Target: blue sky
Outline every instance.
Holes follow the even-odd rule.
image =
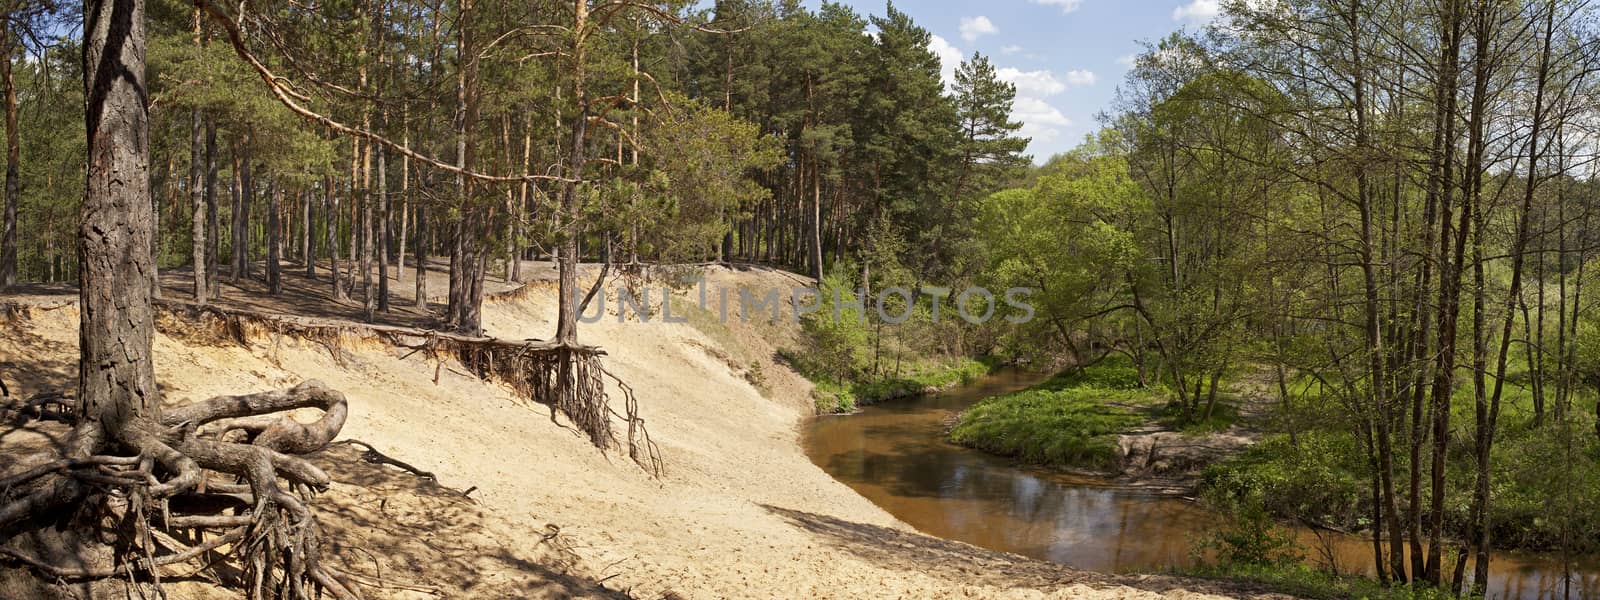
[[[1127,70],[1130,57],[1141,50],[1140,42],[1157,40],[1180,28],[1195,28],[1209,21],[1217,12],[1216,0],[902,0],[895,5],[935,36],[932,47],[944,64],[947,82],[958,61],[977,50],[990,57],[1002,76],[1018,86],[1014,116],[1024,123],[1023,133],[1033,138],[1029,151],[1039,163],[1052,155],[1070,149],[1098,127],[1095,116],[1109,105]],[[885,0],[842,0],[862,15],[885,13]],[[820,3],[810,0],[806,5],[814,8]]]

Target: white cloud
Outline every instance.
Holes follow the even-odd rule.
[[[983,35],[994,34],[998,32],[998,28],[985,16],[980,15],[976,17],[964,17],[960,19],[959,29],[961,38],[968,42],[973,42]]]
[[[1067,85],[1077,87],[1087,87],[1095,85],[1099,79],[1093,72],[1086,70],[1071,70],[1066,73],[1066,79]]]
[[[1173,21],[1188,21],[1194,23],[1202,23],[1207,22],[1218,15],[1220,11],[1220,5],[1219,0],[1192,0],[1187,4],[1173,10],[1172,17]]]
[[[938,35],[932,35],[929,45],[929,50],[935,53],[941,64],[941,78],[947,87],[953,85],[955,78],[955,72],[964,57],[962,51]]]
[[[996,70],[997,78],[1013,84],[1016,88],[1019,96],[1048,96],[1057,94],[1066,90],[1068,86],[1046,70],[1024,71],[1010,67],[1001,67]]]
[[[1117,64],[1131,69],[1136,63],[1137,59],[1137,55],[1133,54],[1127,54],[1116,59]]]
[[[1070,127],[1073,123],[1060,110],[1044,101],[1037,98],[1018,96],[1013,103],[1013,117],[1022,123],[1020,133],[1033,139],[1033,143],[1049,143],[1059,138],[1062,133],[1061,128]]]
[[[1059,6],[1063,13],[1070,13],[1077,10],[1081,5],[1083,0],[1032,0],[1034,3],[1049,6]]]
[[[1070,70],[1060,77],[1047,70],[1024,71],[1011,67],[996,68],[996,77],[1013,84],[1017,89],[1019,96],[1043,97],[1058,94],[1072,87],[1087,87],[1095,85],[1099,79],[1092,71],[1082,70]]]
[[[1015,54],[1022,51],[1024,48],[1019,45],[1006,45],[1001,48],[1001,53],[1008,55]]]

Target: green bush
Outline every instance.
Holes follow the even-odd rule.
[[[841,271],[825,277],[818,298],[800,301],[804,307],[815,301],[818,308],[802,317],[803,342],[799,347],[782,350],[781,355],[798,372],[818,386],[813,398],[819,413],[849,412],[859,405],[867,405],[887,399],[916,395],[930,389],[940,389],[972,383],[992,372],[999,363],[968,358],[938,356],[909,347],[888,338],[876,339],[872,324],[861,321],[859,309],[841,305],[836,308],[834,300],[835,290],[843,297],[851,293],[848,271]],[[928,318],[923,307],[917,307],[913,320]],[[883,352],[875,362],[872,350],[876,347]]]
[[[1214,553],[1219,566],[1286,567],[1301,563],[1305,558],[1297,549],[1297,543],[1292,531],[1279,525],[1265,509],[1261,498],[1250,495],[1217,497],[1210,504],[1221,520],[1200,541],[1196,549],[1198,555],[1208,550]]]
[[[1364,455],[1348,436],[1330,432],[1312,431],[1300,434],[1296,444],[1286,435],[1272,436],[1227,459],[1209,466],[1203,472],[1200,485],[1201,497],[1207,504],[1224,509],[1241,506],[1258,506],[1269,516],[1347,527],[1365,527],[1371,508],[1367,500]]]

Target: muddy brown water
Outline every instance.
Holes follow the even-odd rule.
[[[851,415],[819,417],[810,426],[805,445],[813,463],[903,521],[928,534],[1080,568],[1105,572],[1158,572],[1196,565],[1194,547],[1217,520],[1208,510],[1188,500],[1131,489],[1103,479],[1062,474],[1015,465],[1009,460],[948,443],[942,434],[947,422],[962,410],[987,397],[1022,389],[1045,379],[1041,374],[1006,372],[946,392],[882,403]],[[1499,554],[1491,565],[1490,598],[1564,600],[1563,565],[1556,557]],[[1301,553],[1325,566],[1330,562],[1346,574],[1372,572],[1372,541],[1355,536],[1299,530]],[[1600,562],[1592,559],[1575,564],[1569,593],[1572,599],[1600,599]]]

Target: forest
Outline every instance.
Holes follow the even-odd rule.
[[[1596,14],[1586,1],[1350,1],[1225,2],[1220,20],[1205,32],[1162,39],[1139,57],[1099,135],[1039,169],[1035,183],[988,197],[979,221],[994,254],[994,272],[1015,281],[1037,281],[1044,316],[1026,339],[1068,351],[1081,366],[1111,357],[1131,363],[1141,384],[1164,385],[1186,420],[1209,420],[1228,379],[1255,379],[1279,405],[1272,430],[1282,436],[1207,474],[1207,485],[1230,503],[1281,517],[1368,530],[1379,580],[1418,582],[1459,593],[1485,590],[1496,548],[1527,547],[1570,553],[1594,549],[1597,416],[1596,321],[1593,309],[1595,176],[1593,115]]]
[[[0,287],[16,297],[76,291],[82,317],[77,388],[66,395],[7,398],[4,409],[69,408],[74,441],[61,458],[0,478],[0,557],[54,578],[102,579],[123,574],[6,548],[7,532],[89,498],[125,497],[137,518],[110,562],[160,578],[157,567],[237,543],[249,597],[359,597],[358,587],[324,566],[309,492],[331,482],[308,458],[338,437],[348,409],[344,395],[312,380],[289,389],[163,407],[151,363],[161,310],[257,322],[256,296],[339,322],[272,321],[278,329],[325,342],[354,326],[433,357],[444,347],[466,370],[554,408],[602,451],[615,447],[659,478],[663,456],[643,428],[634,389],[601,363],[630,360],[579,342],[580,316],[601,285],[711,265],[791,271],[820,287],[797,344],[776,350],[780,363],[808,379],[816,413],[842,413],[1023,367],[1060,374],[1036,389],[983,401],[944,428],[956,444],[1067,469],[1111,462],[1111,437],[1141,421],[1115,407],[1146,402],[1174,432],[1216,432],[1248,419],[1253,444],[1204,467],[1193,491],[1218,517],[1219,576],[1278,581],[1305,559],[1287,525],[1358,534],[1372,550],[1367,572],[1388,594],[1486,595],[1495,558],[1508,550],[1560,557],[1570,598],[1572,565],[1600,551],[1600,316],[1593,310],[1599,188],[1594,100],[1600,92],[1600,12],[1586,0],[1224,0],[1211,24],[1147,42],[1089,137],[1068,153],[1033,158],[1013,112],[1018,88],[981,52],[963,58],[948,82],[931,33],[890,3],[880,16],[796,0],[632,1],[347,0],[226,4],[164,0],[17,1],[1,8],[6,164]],[[556,291],[555,330],[521,342],[489,337],[484,306],[492,291],[552,278]],[[1030,289],[1030,318],[963,322],[946,289]],[[841,320],[838,291],[885,301],[887,289],[908,289],[905,324],[855,305]],[[758,385],[764,358],[727,361]],[[309,407],[324,413],[310,425],[279,414]],[[184,514],[153,519],[182,497]],[[215,533],[171,541],[181,529]]]

